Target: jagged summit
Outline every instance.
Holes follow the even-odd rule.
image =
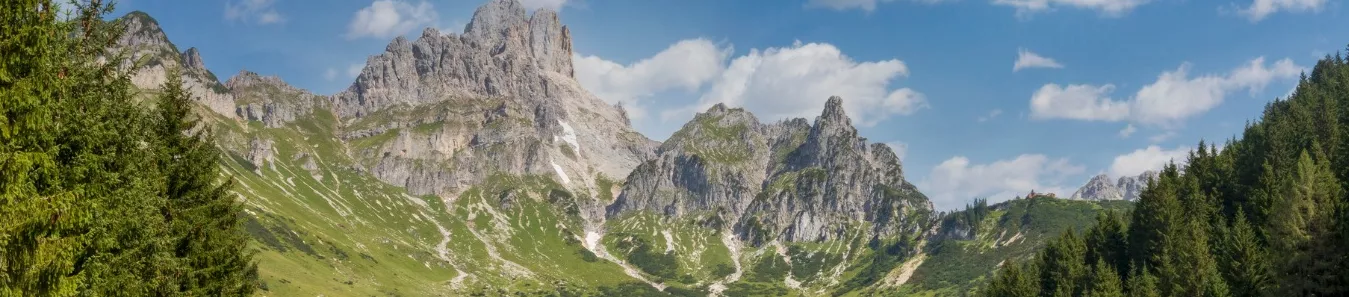
[[[341,117],[359,117],[396,105],[422,105],[463,97],[507,97],[525,100],[543,100],[547,98],[579,97],[571,93],[585,93],[574,79],[570,33],[553,10],[541,9],[528,18],[523,6],[516,0],[494,0],[478,8],[462,36],[442,33],[433,29],[424,30],[421,36],[411,41],[401,36],[394,39],[380,55],[368,58],[367,64],[351,87],[336,96]]]
[[[807,241],[838,239],[857,223],[868,222],[874,227],[865,231],[874,236],[883,237],[917,231],[916,216],[932,211],[931,203],[914,186],[903,179],[901,164],[891,149],[883,144],[867,145],[866,140],[859,137],[842,109],[842,98],[832,97],[826,103],[825,109],[812,126],[804,118],[761,124],[749,111],[718,104],[699,114],[660,147],[656,159],[643,164],[633,171],[623,192],[608,212],[610,218],[645,210],[672,217],[712,213],[734,223],[733,232],[755,244],[774,240]]]
[[[200,55],[199,51],[196,47],[192,47],[182,53],[181,59],[183,60],[183,66],[190,69],[203,70],[205,69],[205,65]]]
[[[1133,201],[1137,200],[1143,189],[1146,187],[1148,180],[1156,177],[1156,171],[1146,171],[1137,176],[1127,176],[1114,179],[1108,175],[1104,174],[1100,174],[1093,177],[1073,194],[1070,199],[1077,200],[1091,200],[1095,201],[1112,200],[1120,200]]]

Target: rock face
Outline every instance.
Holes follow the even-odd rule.
[[[494,0],[478,8],[463,35],[447,34],[428,28],[414,42],[401,37],[394,39],[382,54],[370,58],[353,85],[332,97],[333,110],[346,125],[343,139],[354,144],[354,154],[380,180],[406,187],[415,194],[434,194],[450,197],[496,173],[555,175],[560,182],[590,188],[598,176],[619,180],[644,160],[648,159],[657,144],[632,129],[622,108],[609,105],[580,87],[572,75],[570,34],[552,10],[540,9],[530,16],[517,0]]]
[[[291,86],[275,76],[261,76],[255,73],[247,71],[242,71],[224,83],[226,87],[235,98],[235,115],[240,119],[252,121],[260,121],[266,126],[272,128],[280,127],[312,113],[318,108],[322,110],[327,109],[329,105],[326,97],[315,95],[309,92]]]
[[[537,100],[562,98],[574,82],[571,58],[571,40],[567,28],[561,25],[556,12],[542,8],[529,18],[523,7],[517,0],[494,0],[478,9],[463,35],[445,34],[428,27],[415,42],[399,37],[387,46],[383,54],[369,58],[365,67],[352,86],[336,96],[340,117],[361,117],[382,109],[401,104],[414,106],[439,102],[455,97],[490,96]]]
[[[1108,175],[1102,174],[1095,176],[1073,194],[1070,199],[1077,200],[1091,200],[1095,201],[1112,200],[1120,200],[1133,201],[1137,200],[1141,192],[1146,186],[1148,180],[1156,177],[1156,172],[1151,171],[1147,171],[1137,176],[1131,176],[1121,177],[1113,181]]]
[[[608,208],[608,216],[613,217],[636,211],[652,211],[675,217],[696,213],[713,213],[734,224],[734,232],[755,245],[777,240],[794,241],[819,241],[840,239],[852,228],[869,224],[869,236],[886,237],[903,233],[920,232],[932,208],[931,202],[903,178],[902,168],[895,154],[884,144],[870,144],[860,137],[843,111],[840,98],[834,97],[828,100],[823,114],[811,126],[803,118],[766,125],[759,123],[749,112],[718,105],[698,115],[657,149],[657,157],[634,170],[618,200]]]
[[[231,118],[235,116],[234,99],[212,73],[206,69],[198,51],[192,48],[184,52],[179,52],[176,46],[170,42],[155,19],[142,12],[136,11],[116,20],[125,25],[126,33],[108,50],[111,56],[123,55],[122,66],[128,68],[134,65],[142,65],[131,76],[132,83],[140,89],[156,89],[162,86],[169,74],[175,71],[182,77],[184,89],[196,100],[218,114]]]

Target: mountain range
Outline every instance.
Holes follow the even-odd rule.
[[[110,51],[123,53],[138,93],[150,97],[169,75],[178,75],[199,104],[199,113],[227,157],[221,165],[247,204],[245,227],[256,242],[263,292],[268,295],[556,295],[655,296],[868,295],[887,293],[961,294],[1007,259],[1027,256],[1058,230],[1087,225],[1096,212],[1129,207],[1117,202],[1071,201],[1039,196],[953,213],[935,212],[931,201],[905,178],[905,168],[889,146],[861,138],[838,97],[826,98],[819,116],[764,123],[747,110],[717,104],[698,114],[665,141],[654,141],[634,130],[623,107],[608,104],[580,86],[574,75],[570,32],[553,10],[539,9],[531,14],[516,0],[492,0],[478,8],[462,33],[427,28],[414,41],[398,36],[379,55],[371,56],[351,86],[334,95],[319,95],[290,85],[278,77],[242,71],[222,83],[195,49],[178,50],[151,16],[137,11],[118,19],[128,31]],[[1147,175],[1116,180],[1100,175],[1072,197],[1083,200],[1134,200]]]
[[[1094,201],[1111,200],[1115,200],[1136,201],[1144,188],[1146,187],[1149,180],[1154,180],[1158,177],[1156,171],[1146,171],[1136,176],[1125,176],[1114,179],[1105,174],[1100,174],[1093,177],[1084,185],[1074,192],[1070,198],[1076,200],[1090,200]]]

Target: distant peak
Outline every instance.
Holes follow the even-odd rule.
[[[183,63],[186,68],[195,69],[205,69],[204,63],[197,48],[193,47],[182,53],[182,57]]]
[[[492,0],[477,8],[466,28],[465,35],[471,36],[479,40],[495,44],[510,27],[526,23],[526,9],[517,0]]]
[[[817,124],[828,123],[842,123],[850,126],[851,124],[849,119],[846,114],[842,105],[842,98],[838,96],[831,96],[826,103],[823,111],[819,119],[817,119]]]

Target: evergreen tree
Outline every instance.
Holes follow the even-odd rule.
[[[1039,279],[1033,274],[1036,270],[1033,265],[1019,265],[1013,260],[1009,260],[1001,268],[985,290],[979,295],[993,297],[1031,297],[1038,296],[1040,292],[1038,283],[1036,281]]]
[[[1063,232],[1061,236],[1049,243],[1040,254],[1039,261],[1041,292],[1043,296],[1078,296],[1083,288],[1079,285],[1087,278],[1088,272],[1084,264],[1085,250],[1085,242],[1070,228]]]
[[[168,201],[162,212],[172,229],[172,249],[175,256],[183,261],[181,268],[186,270],[181,278],[180,289],[193,295],[227,296],[243,296],[251,294],[256,286],[256,267],[251,262],[251,255],[247,250],[247,235],[243,232],[239,215],[243,212],[242,205],[230,191],[231,181],[221,182],[218,164],[220,154],[193,113],[194,102],[183,88],[180,76],[175,72],[171,72],[161,91],[158,102],[157,138],[162,142],[158,165],[166,176],[164,194]]]
[[[1086,263],[1104,262],[1115,268],[1117,275],[1124,275],[1128,272],[1127,237],[1127,231],[1122,216],[1117,212],[1112,211],[1098,215],[1096,223],[1086,233]]]
[[[1129,297],[1159,297],[1163,296],[1157,285],[1157,278],[1152,275],[1148,272],[1148,268],[1144,267],[1140,267],[1134,274],[1130,276],[1127,285],[1127,292]]]
[[[1285,185],[1283,190],[1286,194],[1284,198],[1275,202],[1270,223],[1271,247],[1274,252],[1283,256],[1275,268],[1277,272],[1277,293],[1293,295],[1321,295],[1324,291],[1333,289],[1324,286],[1339,273],[1326,266],[1329,262],[1321,258],[1318,247],[1328,243],[1323,241],[1330,235],[1330,211],[1326,208],[1332,206],[1344,194],[1329,167],[1314,161],[1305,150],[1299,157],[1292,177]]]
[[[1244,212],[1238,211],[1225,240],[1224,255],[1222,263],[1225,278],[1230,285],[1234,296],[1249,297],[1262,296],[1268,287],[1269,275],[1269,264],[1252,226],[1247,222]]]
[[[1121,283],[1120,277],[1113,266],[1104,261],[1097,261],[1094,267],[1091,277],[1087,283],[1085,293],[1081,296],[1090,297],[1124,297],[1124,292]]]
[[[0,208],[0,296],[96,295],[142,296],[162,294],[173,278],[164,271],[173,264],[165,248],[165,222],[155,213],[162,201],[157,195],[153,150],[146,150],[145,113],[135,105],[130,93],[131,84],[124,70],[98,60],[106,55],[105,46],[118,38],[120,30],[100,18],[112,8],[96,0],[80,4],[69,21],[60,19],[51,0],[0,1],[0,74],[0,122]]]

